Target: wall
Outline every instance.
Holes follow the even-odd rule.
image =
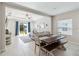
[[[5,50],[5,7],[3,3],[1,1],[0,3],[0,53]]]
[[[8,16],[9,19],[9,21],[8,21],[8,29],[9,29],[9,31],[11,31],[12,33],[15,33],[14,29],[15,29],[15,25],[14,25],[15,22],[14,22],[14,19],[15,21],[19,21],[19,24],[20,22],[26,22],[27,21],[27,22],[32,22],[30,23],[31,24],[31,33],[37,24],[40,25],[44,23],[44,24],[47,24],[48,25],[46,28],[40,30],[40,31],[50,31],[51,32],[51,18],[47,16],[42,16],[42,15],[34,14],[34,13],[26,12],[21,10],[13,9],[13,8],[8,8],[8,7],[6,7],[6,16]],[[28,19],[28,16],[31,17],[31,19]],[[25,15],[28,14],[28,16]],[[15,13],[15,12],[17,12]],[[9,16],[8,15],[9,15]]]
[[[43,28],[39,28],[37,30],[41,32],[44,31],[49,31],[51,34],[51,18],[46,16],[39,16],[41,17],[37,18],[37,20],[33,22],[31,22],[31,31],[37,26],[38,27],[38,25],[45,25],[45,27],[47,23],[47,27]]]
[[[42,16],[38,15],[41,17],[37,17],[35,21],[31,21],[31,33],[37,24],[39,25],[44,24],[42,23],[49,25],[45,28],[41,29],[38,30],[41,31],[49,31],[51,34],[51,18],[46,16]],[[18,19],[18,20],[14,18],[8,18],[8,27],[7,25],[8,30],[12,33],[12,37],[16,36],[15,35],[15,30],[16,26],[15,28],[15,23],[17,20],[20,24],[20,22],[25,22],[25,20],[22,20]]]
[[[68,19],[72,19],[72,35],[71,36],[67,36],[67,38],[65,38],[73,42],[78,42],[79,44],[79,10],[74,10],[76,11],[72,11],[65,13],[52,17],[53,23],[53,33],[56,34],[57,32],[57,22],[60,20]]]
[[[9,31],[10,33],[11,31],[11,36],[14,37],[15,35],[15,28],[16,30],[15,23],[15,19],[8,19],[8,22],[7,27]]]

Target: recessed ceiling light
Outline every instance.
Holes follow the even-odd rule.
[[[52,8],[55,9],[57,8]]]

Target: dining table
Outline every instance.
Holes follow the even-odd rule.
[[[61,41],[65,39],[63,38],[67,38],[66,37],[62,35],[62,36],[53,35],[49,37],[48,36],[44,37],[41,37],[38,39],[42,40],[40,41],[46,43],[46,45],[49,45],[53,43],[59,42],[61,44],[60,49],[61,47],[64,51],[65,50],[67,49],[63,46],[65,45],[61,43],[68,43],[66,42],[68,41],[63,41],[63,42]]]
[[[49,37],[49,36],[40,37],[39,39],[44,42],[48,44],[50,43],[54,43],[55,42],[60,41],[60,40],[65,38],[65,36],[61,36],[53,35]]]

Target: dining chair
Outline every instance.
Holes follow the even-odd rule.
[[[39,49],[39,56],[40,54],[40,48],[41,48],[45,45],[47,45],[39,39],[38,35],[34,34],[33,33],[33,37],[30,39],[33,39],[35,43],[35,48],[34,49],[36,54],[37,45]]]

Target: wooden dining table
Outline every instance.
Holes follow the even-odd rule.
[[[54,43],[55,42],[60,41],[60,40],[65,38],[65,36],[60,36],[55,35],[48,37],[49,36],[44,37],[40,37],[39,39],[44,42],[48,44],[50,43]]]
[[[46,45],[49,45],[53,43],[58,42],[61,44],[60,49],[66,50],[65,46],[63,46],[65,45],[61,43],[67,43],[67,41],[63,42],[60,41],[63,40],[64,40],[65,36],[60,36],[54,35],[50,37],[41,37],[38,39],[42,40],[40,41],[46,43]]]

